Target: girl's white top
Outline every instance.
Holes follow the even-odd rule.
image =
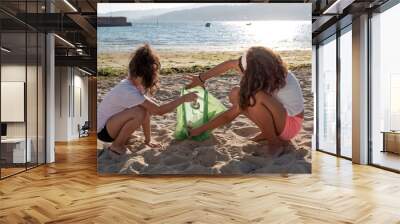
[[[107,93],[102,101],[99,105],[97,111],[97,132],[100,132],[105,126],[107,121],[114,115],[122,111],[133,107],[142,104],[146,99],[143,93],[137,88],[128,80],[124,79]]]
[[[274,94],[275,98],[279,100],[282,104],[286,110],[289,116],[294,116],[304,111],[304,100],[301,88],[299,82],[292,72],[288,72],[286,79],[286,85],[282,88],[280,89]]]

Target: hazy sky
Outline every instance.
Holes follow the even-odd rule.
[[[193,8],[206,6],[211,5],[219,5],[215,3],[98,3],[97,8],[99,13],[102,14],[110,12],[120,11],[139,10],[164,9],[181,8]]]
[[[311,16],[310,12],[311,6],[310,2],[306,4],[302,3],[98,3],[97,8],[99,14],[113,13],[119,11],[146,11],[146,16],[150,16],[153,9],[155,14],[160,14],[160,10],[164,11],[164,13],[169,12],[202,7],[211,6],[239,6],[260,4],[264,7],[257,7],[251,10],[256,10],[259,15],[260,10],[266,10],[265,12],[272,16],[276,14],[283,14],[287,13],[293,16],[296,14],[297,18],[302,17],[306,20],[310,20]],[[246,13],[252,13],[250,12],[243,12]]]

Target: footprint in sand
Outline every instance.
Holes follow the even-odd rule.
[[[175,155],[170,155],[163,159],[164,164],[168,166],[173,166],[184,163],[188,161],[187,158]]]
[[[164,129],[160,129],[158,130],[157,131],[157,135],[160,136],[164,137],[164,136],[168,134],[168,130]]]
[[[233,132],[237,135],[241,136],[242,137],[249,137],[253,136],[259,132],[259,129],[255,127],[245,127],[241,128],[237,128],[233,129]]]
[[[237,127],[241,127],[242,126],[247,125],[247,123],[240,121],[236,121],[232,123],[234,124],[233,125]]]
[[[167,135],[163,135],[155,137],[153,139],[158,142],[162,142],[166,140],[167,139],[169,139],[169,136]]]
[[[166,129],[161,129],[157,130],[156,138],[155,136],[153,139],[159,142],[164,140],[167,139],[168,139],[170,132]]]
[[[144,160],[147,164],[152,165],[159,164],[161,159],[162,159],[161,156],[162,154],[159,152],[155,150],[151,149],[152,150],[147,150],[143,152],[143,156]]]
[[[306,148],[310,148],[311,146],[311,141],[302,141],[300,142],[296,145],[300,148],[302,147]]]
[[[209,167],[211,167],[215,165],[217,161],[228,161],[230,157],[226,154],[217,150],[215,147],[211,146],[202,146],[194,149],[194,153],[195,153],[193,160],[194,164],[198,164],[202,166]]]

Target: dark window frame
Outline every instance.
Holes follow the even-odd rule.
[[[322,152],[331,155],[348,160],[352,161],[352,158],[342,155],[341,150],[341,130],[340,107],[341,100],[340,93],[340,84],[341,72],[340,59],[341,61],[340,54],[340,37],[346,33],[351,31],[352,23],[347,23],[344,27],[340,27],[335,24],[332,26],[336,26],[337,29],[336,32],[319,41],[316,45],[316,59],[315,57],[316,65],[316,90],[315,94],[316,102],[315,108],[316,112],[316,126],[315,124],[316,130],[315,129],[316,136],[315,140],[316,142],[316,151]],[[320,107],[319,102],[319,65],[320,67],[319,58],[320,58],[318,49],[322,43],[326,44],[332,41],[336,41],[336,62],[335,60],[336,66],[336,152],[334,153],[325,150],[320,148],[319,145],[319,118]],[[349,19],[346,17],[343,19]]]

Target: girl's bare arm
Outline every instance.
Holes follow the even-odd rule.
[[[238,71],[240,71],[237,58],[234,60],[229,60],[224,62],[197,76],[190,76],[185,79],[187,79],[191,81],[186,87],[188,89],[198,86],[202,86],[206,80],[223,74],[229,70],[234,69]]]
[[[150,141],[151,126],[150,123],[150,113],[146,112],[146,117],[145,115],[144,122],[142,124],[143,131],[145,139],[145,143],[149,143]]]
[[[229,123],[233,120],[240,114],[240,110],[238,106],[235,106],[222,113],[212,120],[205,124],[197,128],[196,128],[189,130],[190,137],[191,136],[196,136],[206,131],[214,129],[223,125]]]
[[[146,109],[146,111],[153,115],[163,115],[163,114],[171,112],[177,107],[181,104],[185,102],[191,102],[197,99],[197,95],[193,92],[185,95],[170,102],[162,105],[158,105],[150,100],[147,99],[140,105]]]
[[[222,63],[201,74],[200,73],[200,78],[204,81],[213,77],[215,77],[224,73],[231,69],[239,69],[238,60],[236,59],[234,60],[229,60]]]

